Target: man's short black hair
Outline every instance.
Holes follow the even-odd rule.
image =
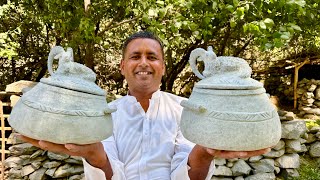
[[[164,54],[163,45],[162,41],[158,38],[158,36],[153,33],[149,31],[141,31],[137,32],[128,37],[125,41],[122,48],[122,55],[124,59],[124,56],[126,49],[128,45],[132,40],[139,39],[151,39],[156,40],[159,44],[160,45],[163,58],[164,58]]]

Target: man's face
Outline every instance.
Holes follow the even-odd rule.
[[[154,92],[159,89],[160,83],[161,83],[161,79],[165,72],[165,66],[162,53],[160,44],[156,40],[145,38],[139,38],[133,40],[128,44],[124,54],[124,58],[121,62],[121,74],[124,75],[128,83],[130,92],[141,92],[150,93]]]

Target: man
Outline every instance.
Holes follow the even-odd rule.
[[[36,140],[21,136],[20,138],[37,146],[43,149],[83,157],[86,178],[95,180],[104,179],[122,180],[127,179],[137,179],[152,180],[159,179],[163,180],[170,179],[182,180],[193,179],[211,179],[214,167],[213,158],[218,157],[223,158],[248,157],[266,153],[269,149],[247,152],[235,152],[210,149],[192,143],[186,140],[181,133],[179,127],[180,118],[182,111],[180,103],[183,98],[167,93],[159,91],[161,79],[165,72],[165,68],[163,47],[161,41],[150,32],[138,32],[128,38],[123,47],[123,58],[120,65],[121,71],[128,83],[129,90],[128,95],[109,104],[111,106],[118,109],[112,115],[114,127],[113,136],[102,142],[88,145],[76,145],[72,144],[60,145],[48,142]]]

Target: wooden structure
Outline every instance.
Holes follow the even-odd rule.
[[[1,130],[1,174],[0,179],[4,179],[4,172],[5,168],[3,163],[6,157],[6,154],[10,154],[9,153],[7,145],[8,139],[8,133],[9,135],[12,131],[12,128],[8,125],[7,120],[8,122],[9,115],[11,111],[11,107],[10,96],[13,95],[21,95],[21,93],[20,93],[0,92],[0,110]],[[5,112],[5,108],[6,106],[6,110]]]

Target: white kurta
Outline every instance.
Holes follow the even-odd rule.
[[[182,111],[182,107],[180,103],[184,98],[171,94],[165,92],[157,91],[152,96],[147,112],[145,112],[135,97],[128,95],[117,100],[108,105],[112,108],[117,108],[116,112],[112,113],[113,123],[113,136],[107,139],[102,142],[112,167],[113,175],[112,180],[167,180],[171,179],[176,180],[188,180],[188,167],[187,163],[189,154],[193,148],[194,144],[184,138],[179,128],[180,119]],[[102,170],[92,167],[84,160],[85,175],[87,180],[99,180],[105,179]],[[212,161],[207,178],[209,180],[213,176],[214,164]]]

